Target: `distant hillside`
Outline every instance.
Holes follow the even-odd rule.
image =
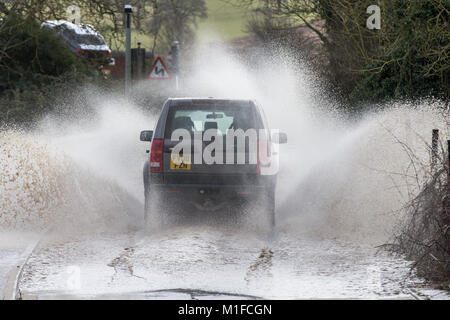
[[[200,22],[197,35],[198,39],[201,43],[212,42],[223,40],[233,39],[243,37],[247,35],[245,31],[247,20],[247,16],[249,12],[246,8],[234,6],[223,0],[205,0],[208,8],[208,17],[205,21]]]
[[[231,39],[220,39],[202,44],[202,48],[206,50],[209,48],[224,47],[233,52],[238,54],[251,55],[255,53],[258,49],[270,47],[271,43],[291,48],[296,48],[305,58],[309,58],[315,63],[323,65],[329,62],[323,59],[323,44],[318,35],[305,25],[302,24],[298,26],[282,29],[272,33],[270,41],[264,40],[253,34],[248,34],[242,37],[238,37]],[[324,20],[311,20],[310,23],[314,27],[324,33]]]

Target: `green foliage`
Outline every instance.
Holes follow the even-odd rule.
[[[76,86],[92,80],[95,74],[90,70],[85,62],[78,58],[50,31],[42,29],[36,21],[30,18],[22,19],[17,16],[9,16],[0,26],[0,122],[6,122],[27,123],[38,117],[51,108],[51,100],[54,95],[66,92]]]
[[[450,99],[450,62],[449,58],[450,46],[450,29],[449,24],[450,0],[390,0],[377,3],[381,9],[381,30],[370,30],[365,26],[369,16],[365,10],[376,2],[369,0],[308,0],[286,1],[241,0],[249,4],[260,4],[265,18],[269,20],[280,19],[284,22],[297,17],[322,41],[318,56],[324,56],[328,63],[324,63],[316,56],[311,57],[313,62],[320,61],[318,67],[330,82],[341,90],[346,104],[354,110],[368,105],[392,99],[413,99],[423,97],[432,97],[446,100]],[[256,30],[270,38],[270,28],[277,28],[276,24],[256,25]],[[310,18],[320,19],[324,27],[315,28]],[[299,38],[296,42],[301,42],[306,39]],[[266,41],[265,36],[258,36]],[[253,34],[259,34],[252,29]]]
[[[449,87],[450,63],[448,55],[450,44],[450,30],[448,25],[449,1],[445,0],[436,0],[426,1],[414,0],[406,2],[397,0],[386,4],[383,14],[383,26],[379,33],[381,43],[375,56],[361,72],[361,79],[350,96],[351,102],[369,101],[369,102],[403,98],[414,98],[430,96],[449,100]]]
[[[80,100],[78,93],[88,83],[91,85],[101,84],[84,74],[75,71],[68,72],[54,79],[47,84],[35,85],[31,85],[23,91],[21,88],[10,89],[0,96],[0,125],[5,123],[14,124],[28,128],[50,111],[54,111],[57,108],[65,108],[67,103]],[[24,83],[23,87],[27,87]]]
[[[60,40],[55,37],[51,31],[41,29],[39,24],[31,19],[23,20],[17,17],[11,17],[2,24],[0,31],[0,42],[2,49],[0,60],[0,91],[19,89],[23,90],[48,84],[56,77],[58,77],[65,73],[79,69],[83,69],[83,65]]]

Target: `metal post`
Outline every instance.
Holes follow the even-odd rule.
[[[438,148],[439,134],[439,130],[437,129],[433,129],[432,134],[432,144],[431,149],[432,147],[431,154],[431,163],[432,169],[434,172],[434,168],[435,169],[438,156]]]
[[[172,57],[173,70],[175,77],[175,81],[176,89],[178,92],[179,88],[179,42],[177,41],[173,41],[172,44],[170,53]]]
[[[139,41],[136,43],[138,44],[137,55],[137,79],[139,80],[143,79],[143,63],[145,55],[145,53],[143,58],[143,51],[145,50],[141,50],[141,42]]]
[[[126,41],[125,46],[126,44],[125,53],[125,94],[128,95],[130,90],[131,82],[131,14],[133,11],[133,9],[131,5],[125,5],[124,8],[124,12],[126,16],[125,26],[126,32]]]

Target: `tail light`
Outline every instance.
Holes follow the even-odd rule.
[[[261,166],[266,167],[270,165],[270,151],[268,142],[265,140],[259,140],[257,144],[257,159],[256,172],[257,174],[261,174]]]
[[[111,55],[112,53],[111,49],[110,51],[109,49],[107,52],[107,55]]]
[[[77,53],[80,54],[84,54],[85,53],[84,50],[80,49],[81,48],[76,48]]]
[[[158,173],[162,172],[163,168],[163,154],[164,140],[160,139],[154,139],[152,143],[150,155],[150,172]]]

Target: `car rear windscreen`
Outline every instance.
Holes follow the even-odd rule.
[[[75,42],[80,45],[104,45],[106,44],[103,38],[98,35],[94,34],[79,34],[74,31],[69,29],[65,29],[64,32],[65,37]]]
[[[205,131],[209,129],[216,129],[219,134],[226,135],[228,129],[232,129],[236,130],[241,129],[245,131],[251,128],[258,129],[256,125],[258,122],[255,118],[254,107],[247,102],[244,106],[233,104],[222,103],[212,104],[181,104],[170,107],[166,124],[165,133],[165,137],[170,139],[172,132],[178,129],[185,129],[192,133],[195,131]]]

